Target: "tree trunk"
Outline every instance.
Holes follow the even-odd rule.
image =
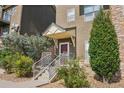
[[[103,83],[108,84],[108,79],[105,79],[104,75],[103,77]]]

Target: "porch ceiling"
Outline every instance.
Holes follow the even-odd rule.
[[[43,35],[49,37],[53,39],[59,39],[68,38],[74,36],[75,36],[75,31],[73,30],[66,31],[66,30],[57,25],[53,23],[47,28],[47,29]]]
[[[48,35],[48,37],[55,39],[59,39],[68,38],[72,36],[74,36],[73,31],[66,31],[64,32],[53,34]]]

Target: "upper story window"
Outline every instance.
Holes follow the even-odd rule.
[[[3,20],[8,21],[10,21],[11,15],[10,10],[6,10],[8,11],[4,11],[3,16]]]
[[[100,5],[86,5],[88,6],[84,6],[84,21],[88,22],[86,21],[92,21],[94,19],[95,15],[100,9]]]
[[[71,8],[67,10],[67,21],[70,22],[75,21],[75,8]]]
[[[100,9],[100,5],[80,5],[80,15],[84,15],[84,21],[89,22],[87,21],[92,21],[94,18],[96,14],[99,10]],[[102,7],[104,10],[109,9],[109,5],[103,5]]]
[[[3,16],[3,20],[8,21],[10,21],[11,17],[15,12],[16,11],[16,7],[15,6],[11,8],[5,11],[4,10]]]

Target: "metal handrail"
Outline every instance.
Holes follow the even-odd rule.
[[[53,79],[56,74],[57,74],[56,69],[57,68],[63,64],[64,63],[60,63],[64,61],[61,60],[66,59],[62,57],[65,57],[61,54],[59,55],[48,64],[44,67],[42,68],[44,69],[37,71],[39,72],[35,75],[34,75],[33,79],[36,79],[46,71],[48,71],[49,75],[49,83],[52,79],[52,77]],[[42,59],[42,60],[47,57],[50,55],[48,55],[43,58]],[[37,64],[39,62],[38,60]],[[44,61],[43,60],[43,62],[44,62]],[[53,65],[53,63],[54,63],[54,64]],[[36,67],[36,64],[35,65]],[[35,73],[34,72],[34,74],[35,74]]]
[[[55,60],[61,56],[62,55],[59,55],[50,63],[40,72],[33,78],[35,79],[36,78],[42,73],[49,68],[49,67]]]
[[[32,68],[34,68],[36,64],[40,62],[45,58],[51,55],[49,54],[39,60],[33,64]]]

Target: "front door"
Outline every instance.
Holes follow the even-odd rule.
[[[60,43],[59,46],[59,54],[61,54],[65,56],[69,57],[69,42],[63,42],[65,43]]]

